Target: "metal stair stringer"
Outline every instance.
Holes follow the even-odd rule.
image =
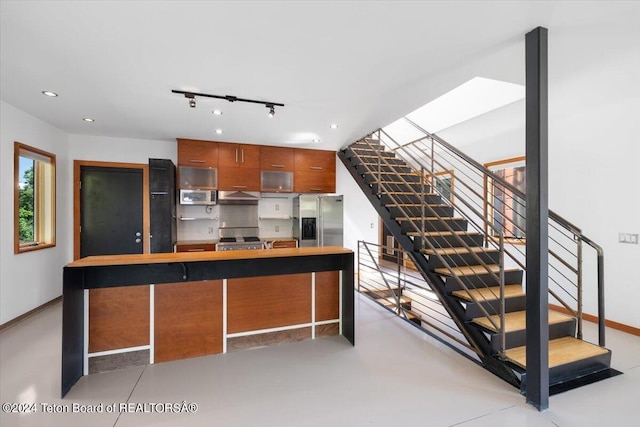
[[[410,237],[403,233],[401,225],[391,216],[390,210],[382,204],[381,200],[350,160],[345,150],[338,151],[338,156],[378,214],[389,231],[394,237],[402,249],[406,251],[423,278],[428,283],[471,346],[475,348],[484,368],[516,387],[520,387],[520,380],[509,367],[491,355],[490,343],[485,335],[477,328],[466,322],[465,312],[456,299],[445,292],[443,279],[429,270],[426,257],[420,251],[416,250],[414,242]],[[453,347],[451,343],[443,342],[446,344]]]

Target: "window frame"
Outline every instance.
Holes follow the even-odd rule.
[[[15,141],[14,143],[14,255],[49,248],[56,246],[56,158],[55,154]],[[20,238],[19,214],[20,210],[20,157],[26,157],[34,160],[34,214],[36,218],[34,222],[34,238],[35,242],[21,243]],[[43,165],[49,164],[49,168]]]
[[[519,156],[486,163],[483,166],[494,173],[500,170],[508,169],[518,167],[524,167],[525,173],[526,175],[526,156]],[[494,194],[493,184],[493,180],[487,176],[484,181],[485,214],[485,218],[491,223],[493,223],[496,209],[488,204],[489,197],[493,198]],[[505,242],[516,245],[526,245],[526,237],[505,236]],[[498,241],[500,235],[494,235],[494,232],[490,231],[488,226],[485,223],[485,238],[490,239],[494,241]],[[504,215],[501,211],[500,215]]]

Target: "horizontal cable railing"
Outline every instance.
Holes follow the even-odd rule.
[[[396,248],[363,241],[359,241],[357,255],[357,278],[356,287],[357,291],[373,300],[388,310],[393,312],[405,320],[464,355],[478,362],[478,356],[482,354],[466,340],[464,334],[438,298],[437,294],[418,272],[407,267],[409,252]]]
[[[500,280],[508,265],[525,270],[526,212],[526,194],[517,185],[525,170],[512,171],[513,175],[499,174],[490,170],[437,136],[428,132],[410,120],[405,120],[424,135],[407,143],[399,143],[381,128],[362,141],[368,140],[371,146],[380,143],[420,174],[420,182],[442,198],[461,217],[468,220],[469,232],[482,234],[486,252],[497,251],[505,261],[499,265],[499,271],[488,269],[489,275],[499,281],[501,287],[507,285]],[[599,344],[604,347],[604,301],[603,253],[601,247],[583,235],[580,229],[556,213],[549,211],[549,280],[550,302],[562,307],[578,319],[578,338],[582,338],[583,260],[583,244],[587,244],[597,252],[597,270],[599,333]],[[436,249],[428,243],[420,217],[407,215],[402,221],[411,221],[415,230],[407,234],[422,241],[422,249],[430,249],[431,257]],[[434,213],[427,202],[422,202],[421,211],[430,216]],[[376,160],[379,172],[385,164],[385,156],[379,155]],[[460,248],[473,252],[459,237]],[[476,255],[477,264],[487,268],[487,264]],[[503,325],[494,325],[501,331]],[[440,260],[447,266],[446,260]]]

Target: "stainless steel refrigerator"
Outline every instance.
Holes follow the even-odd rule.
[[[343,195],[299,195],[293,199],[293,216],[294,220],[293,237],[298,239],[299,247],[328,246],[343,246]]]

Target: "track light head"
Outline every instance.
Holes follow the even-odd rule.
[[[269,118],[273,118],[275,114],[275,110],[273,105],[267,103],[266,108],[269,108],[269,110],[268,114]]]
[[[190,93],[185,93],[185,97],[189,99],[189,105],[191,108],[195,108],[196,106],[196,104],[195,95]]]

